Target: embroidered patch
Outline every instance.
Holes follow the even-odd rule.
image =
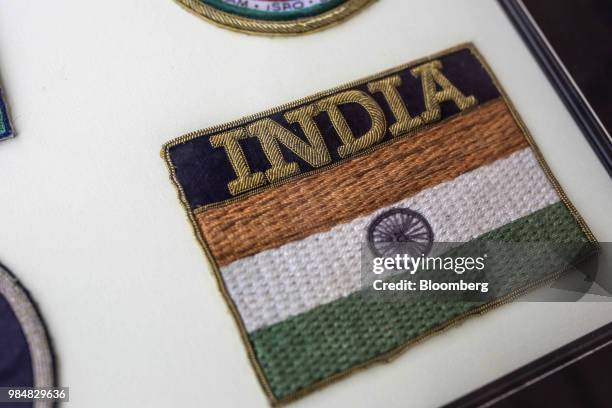
[[[282,34],[287,35],[304,33],[324,28],[344,20],[372,2],[372,0],[176,0],[189,10],[211,22],[235,30],[255,34]]]
[[[497,299],[443,304],[433,301],[398,303],[368,295],[362,285],[363,243],[376,255],[388,255],[388,244],[410,243],[408,253],[425,255],[432,251],[432,243],[466,243],[450,250],[454,254],[471,251],[483,242],[594,242],[594,238],[561,189],[480,55],[472,45],[463,45],[434,56],[231,123],[185,135],[165,145],[162,152],[196,234],[206,252],[246,342],[247,349],[261,383],[273,403],[291,400],[375,361],[385,361],[417,341],[471,315],[481,313],[539,283],[558,276],[560,267],[537,258],[517,269],[508,259],[494,264],[489,275],[500,287]]]
[[[9,119],[7,107],[4,100],[1,88],[0,90],[0,141],[7,139],[13,136],[13,132],[11,124]]]
[[[27,292],[19,283],[16,278],[0,265],[0,387],[55,387],[54,361],[47,333],[40,317]],[[37,408],[53,407],[54,403],[49,400],[40,400],[31,405]]]

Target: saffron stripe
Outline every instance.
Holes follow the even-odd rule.
[[[221,273],[248,332],[276,323],[360,290],[361,247],[369,223],[380,213],[394,207],[410,208],[423,214],[433,228],[436,242],[461,243],[469,241],[483,234],[559,201],[559,197],[543,172],[531,149],[527,148],[495,162],[464,174],[452,180],[423,191],[416,195],[321,233],[239,260],[220,268]]]
[[[363,215],[412,195],[527,147],[528,143],[503,100],[499,99],[426,131],[394,142],[367,155],[354,158],[334,168],[274,188],[221,207],[208,209],[196,215],[199,226],[218,265],[222,266],[244,257],[300,239]]]
[[[270,386],[276,398],[281,399],[325,379],[405,346],[419,337],[440,329],[461,316],[478,312],[483,303],[442,302],[438,299],[426,297],[418,301],[390,301],[361,291],[347,297],[250,334],[250,340]],[[587,242],[585,235],[563,203],[557,203],[486,234],[471,242],[453,250],[455,255],[469,252],[484,242]],[[533,264],[523,264],[510,257],[504,262],[496,262],[491,270],[487,269],[487,278],[505,283],[507,294],[560,271],[557,257],[535,256],[532,260]]]

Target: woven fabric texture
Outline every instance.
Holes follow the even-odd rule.
[[[424,189],[454,178],[465,172],[494,161],[526,147],[527,143],[503,101],[497,100],[467,115],[453,119],[443,125],[409,138],[398,141],[391,146],[352,160],[325,172],[308,177],[299,183],[286,184],[226,206],[211,209],[198,214],[198,220],[215,258],[220,265],[290,241],[301,239],[314,233],[327,230],[336,225],[413,195]]]
[[[258,331],[251,335],[251,341],[273,390],[281,398],[312,384],[390,351],[432,330],[441,328],[446,323],[483,305],[483,302],[448,302],[427,298],[415,302],[408,298],[403,301],[389,301],[358,292],[349,296]],[[486,234],[474,241],[453,250],[455,255],[471,253],[470,248],[482,242],[500,241],[505,242],[586,242],[584,234],[564,205],[557,203]],[[539,254],[526,258],[518,264],[512,252],[508,258],[499,260],[488,277],[492,285],[505,288],[507,294],[528,283],[547,276],[558,270],[561,264],[559,256],[543,256]]]
[[[365,232],[370,222],[379,214],[391,208],[410,208],[418,211],[426,217],[436,233],[436,242],[459,243],[468,241],[561,200],[543,172],[531,150],[525,149],[505,158],[462,175],[453,180],[423,191],[414,196],[378,210],[366,216],[359,217],[348,223],[336,225],[331,229],[234,262],[220,269],[229,291],[236,304],[249,332],[283,320],[357,291],[361,285],[360,266],[361,260],[361,247],[365,239]]]

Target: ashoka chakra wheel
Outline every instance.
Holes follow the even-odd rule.
[[[397,208],[386,211],[375,218],[371,223],[368,229],[368,241],[371,249],[376,256],[385,257],[391,257],[397,254],[406,254],[412,257],[425,256],[430,252],[433,242],[434,237],[432,228],[423,216],[417,212],[406,208]]]

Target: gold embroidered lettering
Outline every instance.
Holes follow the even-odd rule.
[[[210,139],[212,146],[216,148],[223,147],[237,176],[236,179],[228,183],[228,188],[230,192],[234,196],[266,184],[265,175],[260,172],[252,173],[238,140],[244,139],[248,136],[245,128],[238,128],[219,134],[213,135]]]
[[[344,144],[338,148],[338,153],[340,157],[344,158],[373,145],[383,138],[386,130],[386,122],[383,111],[371,97],[361,91],[355,90],[351,90],[334,95],[324,99],[316,103],[319,110],[327,112],[334,127],[340,138]],[[339,106],[348,103],[355,103],[361,105],[367,112],[371,119],[371,127],[364,135],[357,137],[354,136],[348,124],[340,111]]]
[[[453,101],[461,111],[462,111],[478,103],[474,96],[467,97],[452,84],[441,72],[442,67],[442,63],[436,60],[426,63],[411,70],[412,75],[421,78],[426,110],[420,116],[424,123],[430,123],[441,119],[441,112],[440,103],[447,101]],[[440,91],[436,90],[438,86],[442,89]]]
[[[418,117],[412,118],[409,113],[407,108],[397,88],[403,84],[399,75],[395,75],[368,84],[368,90],[372,93],[381,92],[390,108],[395,118],[396,122],[389,127],[389,129],[393,136],[397,136],[414,129],[423,124],[422,118]]]
[[[279,142],[313,167],[320,167],[331,162],[331,157],[326,147],[322,137],[312,118],[313,106],[307,106],[285,114],[285,118],[291,123],[298,122],[302,127],[309,143],[304,141],[290,131],[279,124],[268,118],[255,122],[247,127],[249,133],[259,139],[265,154],[272,166],[265,174],[269,181],[272,182],[300,173],[298,163],[293,162],[289,163],[285,160],[279,146]]]

